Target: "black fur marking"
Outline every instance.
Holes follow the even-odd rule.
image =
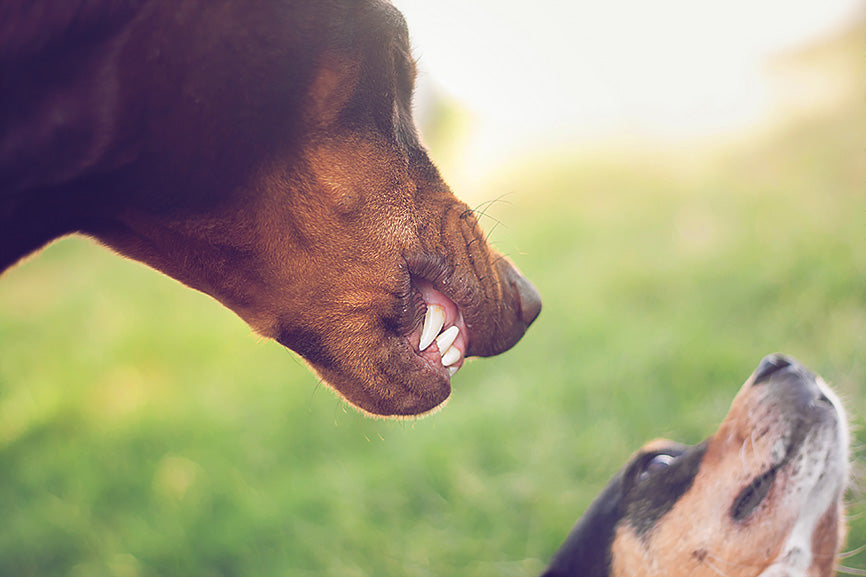
[[[699,470],[707,446],[705,442],[692,447],[677,446],[663,451],[647,453],[635,459],[626,474],[627,483],[626,492],[627,507],[624,520],[642,537],[648,535],[658,522],[690,488]],[[666,468],[653,472],[642,478],[641,473],[646,465],[660,453],[668,454],[678,458]]]
[[[576,524],[563,545],[559,549],[542,577],[606,577],[610,574],[611,549],[617,528],[623,522],[627,523],[644,537],[691,486],[700,466],[706,447],[705,442],[695,446],[673,444],[662,450],[639,453],[613,478]],[[642,475],[653,458],[661,454],[669,455],[676,458],[668,467]]]
[[[776,476],[777,468],[773,467],[764,473],[754,478],[751,484],[744,488],[735,499],[731,507],[730,512],[731,517],[736,521],[741,521],[748,517],[761,503],[765,498],[773,484]]]
[[[590,506],[574,527],[565,542],[556,553],[548,568],[542,577],[566,577],[579,575],[583,577],[607,577],[610,569],[610,551],[616,528],[622,516],[623,480],[623,471],[620,471]]]

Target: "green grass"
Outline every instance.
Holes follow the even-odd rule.
[[[208,298],[79,238],[65,239],[3,276],[0,292],[0,576],[286,576],[525,576],[537,574],[591,499],[634,449],[652,437],[666,436],[694,444],[714,431],[740,385],[764,354],[778,350],[794,355],[833,383],[851,411],[857,448],[865,442],[866,391],[866,116],[859,105],[804,122],[755,143],[682,160],[670,155],[545,159],[503,176],[488,196],[508,195],[488,211],[500,222],[492,236],[534,282],[546,300],[542,315],[519,346],[500,357],[469,363],[455,379],[455,395],[445,410],[421,421],[372,421],[343,406],[294,356],[273,343],[259,341],[240,320]],[[866,498],[852,491],[850,549],[866,542]],[[866,569],[866,553],[845,562]]]

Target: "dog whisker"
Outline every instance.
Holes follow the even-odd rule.
[[[465,210],[461,212],[458,218],[463,219],[467,218],[470,215],[474,215],[475,211],[474,210],[470,208],[466,208]]]
[[[723,565],[734,568],[756,568],[760,566],[755,563],[741,563],[730,561],[718,556],[708,552],[706,557],[714,561],[718,564]],[[714,567],[713,566],[714,570],[718,570],[718,567]]]
[[[853,575],[866,576],[866,570],[846,567],[841,565],[837,567],[837,572],[846,574]]]
[[[866,550],[866,544],[865,544],[849,551],[844,552],[840,552],[836,557],[841,560],[842,559],[847,559],[858,555]]]
[[[475,207],[470,209],[474,216],[479,219],[486,215],[487,210],[496,202],[495,198],[494,200],[485,201],[481,203]]]
[[[501,260],[508,258],[508,253],[502,253],[495,258],[493,262],[494,265],[500,261]],[[502,282],[501,279],[500,282]]]
[[[752,457],[756,463],[760,460],[759,453],[758,449],[756,445],[755,438],[756,431],[753,429],[750,434],[749,440],[751,447]]]
[[[709,568],[722,577],[728,577],[728,574],[716,566],[711,562],[705,559],[704,561]]]
[[[491,219],[495,221],[493,225],[485,235],[484,240],[485,238],[485,242],[490,242],[490,239],[492,235],[497,228],[497,227],[501,225],[506,228],[508,228],[503,225],[501,221],[495,219]]]
[[[745,455],[746,451],[746,443],[744,440],[741,445],[739,453],[742,470],[744,475],[748,475],[748,470],[749,472],[747,460]]]
[[[511,203],[502,199],[513,194],[513,192],[506,192],[495,198],[490,200],[484,201],[478,204],[472,211],[477,217],[482,216],[487,216],[486,213],[489,208],[496,204],[501,203],[506,204],[504,203],[510,204]]]

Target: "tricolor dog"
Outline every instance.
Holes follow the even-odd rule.
[[[537,292],[508,260],[489,246],[472,210],[453,195],[422,146],[412,118],[412,96],[416,72],[403,17],[387,0],[0,0],[0,272],[57,237],[79,232],[210,295],[238,314],[257,332],[297,352],[350,403],[376,415],[415,415],[433,410],[451,395],[451,377],[467,356],[497,355],[517,343],[542,306]]]
[[[765,357],[734,399],[730,412],[714,435],[699,445],[686,446],[666,441],[652,441],[631,458],[579,520],[545,572],[544,577],[825,577],[835,574],[837,556],[846,533],[842,498],[848,478],[848,431],[845,413],[835,393],[818,377],[789,357],[773,355]]]

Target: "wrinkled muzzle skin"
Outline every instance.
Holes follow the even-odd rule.
[[[424,156],[409,161],[397,158],[392,166],[366,172],[391,178],[394,182],[372,187],[363,202],[345,197],[356,193],[336,193],[336,205],[327,208],[333,226],[316,232],[303,225],[321,220],[305,217],[297,230],[305,230],[296,278],[276,285],[290,287],[281,316],[265,320],[260,331],[303,355],[324,379],[356,405],[374,414],[410,415],[430,411],[450,395],[450,377],[441,366],[432,365],[420,356],[410,336],[419,329],[426,306],[417,286],[419,281],[427,281],[452,300],[463,314],[467,330],[467,355],[494,355],[514,345],[534,316],[525,317],[522,304],[531,289],[508,261],[489,248],[472,211],[453,197]],[[352,255],[350,259],[333,258],[342,254]]]
[[[36,126],[16,125],[0,136],[0,152],[17,146],[21,134],[40,134],[31,157],[54,154],[55,166],[0,159],[0,230],[2,268],[53,238],[73,232],[89,234],[120,253],[143,262],[219,300],[262,334],[299,353],[330,386],[361,411],[384,416],[419,415],[439,407],[451,394],[451,376],[467,356],[493,356],[513,347],[540,311],[539,294],[508,260],[489,246],[472,210],[454,196],[429,158],[417,134],[410,110],[415,73],[405,21],[389,3],[374,1],[248,3],[228,0],[211,3],[146,2],[132,13],[82,16],[77,21],[97,40],[81,46],[59,66],[81,71],[76,81],[33,80],[29,89],[64,95],[51,101],[71,119],[66,127],[44,120]],[[433,302],[442,305],[448,324],[459,328],[451,370],[440,363],[435,344],[424,352],[418,347],[426,310]],[[82,139],[73,147],[60,136],[62,128],[78,130]]]

